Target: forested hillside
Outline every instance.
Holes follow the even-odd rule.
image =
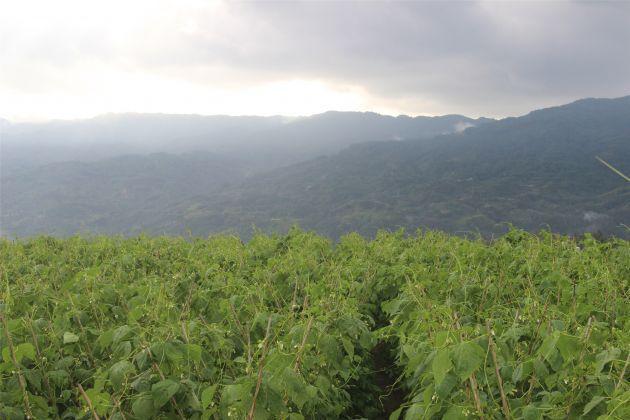
[[[0,234],[21,236],[43,233],[64,235],[76,232],[131,233],[143,230],[162,232],[164,218],[180,216],[173,213],[182,202],[196,202],[197,196],[214,197],[219,189],[242,182],[246,175],[258,174],[325,154],[333,154],[354,143],[375,140],[427,139],[438,134],[457,131],[469,126],[487,123],[486,119],[475,120],[457,115],[438,117],[393,117],[370,113],[329,112],[304,118],[202,116],[138,114],[109,115],[81,121],[60,121],[43,124],[7,124],[0,131]]]
[[[460,130],[465,127],[483,124],[487,119],[476,120],[458,115],[431,117],[394,117],[372,113],[348,112],[328,112],[306,117],[213,116],[154,114],[109,114],[85,120],[54,121],[46,123],[2,124],[0,134],[2,152],[0,159],[5,172],[23,168],[36,168],[40,165],[56,162],[76,161],[89,162],[131,154],[209,152],[231,159],[247,160],[252,167],[259,170],[265,170],[338,151],[354,143],[369,141],[419,139]]]
[[[590,232],[627,237],[630,211],[630,183],[600,162],[598,156],[623,173],[630,174],[630,97],[615,99],[588,99],[562,106],[535,111],[525,116],[497,121],[451,116],[431,118],[388,117],[369,113],[327,113],[282,123],[280,118],[232,119],[228,117],[197,117],[117,116],[118,123],[99,132],[92,121],[78,125],[94,132],[94,144],[107,146],[106,133],[125,133],[123,149],[162,150],[159,154],[133,154],[89,161],[79,129],[70,123],[75,138],[57,151],[76,153],[78,161],[62,162],[45,148],[28,158],[54,160],[44,165],[25,158],[8,159],[18,148],[12,137],[3,142],[0,213],[1,233],[7,236],[26,236],[41,233],[65,235],[81,232],[134,234],[138,232],[205,235],[228,230],[248,238],[254,225],[267,230],[285,231],[295,223],[335,238],[350,230],[370,235],[381,229],[429,227],[459,234],[480,234],[487,236],[506,232],[509,223],[533,232],[545,228],[570,235]],[[211,128],[221,135],[169,139],[189,125],[199,132]],[[191,150],[177,155],[164,150]],[[115,147],[106,153],[118,153]]]
[[[547,227],[559,232],[577,234],[588,231],[627,236],[630,213],[630,184],[596,159],[597,155],[625,173],[630,173],[630,97],[611,100],[583,100],[564,106],[536,111],[520,118],[510,118],[466,130],[462,133],[439,136],[428,142],[411,141],[370,143],[355,145],[335,155],[276,170],[264,176],[259,176],[204,200],[183,203],[179,210],[181,217],[169,230],[174,232],[187,227],[200,234],[234,227],[245,234],[252,224],[272,229],[283,228],[295,222],[333,236],[355,230],[369,235],[384,227],[392,228],[425,226],[456,233],[477,232],[487,235],[506,231],[508,222],[532,231]],[[166,225],[174,218],[176,212],[162,222]]]
[[[201,193],[211,194],[242,178],[251,170],[245,162],[204,152],[177,155],[169,154],[128,155],[91,162],[56,162],[41,166],[34,170],[25,170],[6,175],[2,180],[2,212],[1,217],[3,232],[17,232],[21,237],[43,233],[54,235],[66,235],[70,232],[91,232],[128,233],[139,232],[159,223],[171,205],[189,199]]]
[[[284,236],[255,235],[247,244],[232,235],[191,240],[169,237],[104,237],[60,239],[41,237],[25,241],[0,241],[0,349],[0,417],[9,419],[38,418],[146,419],[150,418],[235,419],[450,419],[478,418],[551,419],[626,419],[630,416],[629,315],[630,243],[620,240],[598,242],[588,235],[580,241],[543,232],[539,237],[518,230],[490,243],[432,232],[419,232],[415,237],[381,232],[373,241],[352,233],[334,245],[326,238],[294,229]]]

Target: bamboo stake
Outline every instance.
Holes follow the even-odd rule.
[[[52,406],[56,408],[57,403],[55,394],[51,387],[46,371],[42,365],[41,371],[45,386],[49,397],[49,401]],[[31,334],[32,340],[34,344],[36,351],[37,356],[40,361],[43,359],[35,333],[33,329],[32,323],[32,319],[29,319],[28,323]],[[59,417],[56,412],[55,417]]]
[[[309,335],[313,320],[312,316],[309,320],[303,335],[303,338],[299,349],[298,350],[294,367],[295,372],[299,372],[301,361],[301,357]]]
[[[484,417],[482,410],[481,402],[480,399],[478,391],[478,387],[476,379],[474,373],[470,376],[469,380],[473,393],[475,403],[480,419],[483,419]]]
[[[238,318],[238,316],[234,307],[230,301],[228,301],[229,305],[231,311],[236,324],[242,335],[244,339],[244,341],[247,346],[248,359],[248,363],[247,372],[251,369],[252,358],[251,343],[251,339],[250,334],[241,323]]]
[[[12,339],[9,332],[8,325],[6,319],[2,313],[0,313],[0,321],[3,325],[4,334],[7,340],[10,354],[13,363],[16,369],[18,377],[18,381],[23,395],[24,405],[27,419],[33,418],[32,412],[30,407],[30,403],[27,390],[26,389],[26,382],[23,375],[19,364],[16,358],[14,349]]]
[[[263,375],[263,370],[268,348],[270,332],[271,328],[271,315],[268,320],[268,321],[264,343],[258,370],[257,381],[255,391],[253,398],[252,404],[249,411],[247,419],[252,420],[254,415],[256,405],[257,397],[259,393]]]
[[[81,384],[79,382],[78,387],[78,388],[82,396],[86,402],[92,414],[93,419],[96,420],[100,420],[99,416],[98,415],[93,407],[91,400],[85,392]]]
[[[601,163],[628,182],[630,182],[630,178],[628,177],[620,171],[604,160],[598,156],[594,157]]]
[[[120,414],[123,419],[124,420],[126,420],[126,417],[122,409],[120,402],[116,397],[112,395],[112,398],[115,404],[118,409]]]
[[[511,418],[510,408],[504,390],[503,385],[503,381],[499,370],[499,366],[495,349],[495,344],[492,338],[492,332],[489,321],[486,319],[486,325],[488,336],[488,342],[494,365],[496,375],[501,397],[503,411],[506,418]]]
[[[629,353],[626,359],[624,366],[620,375],[619,381],[617,383],[615,387],[615,390],[617,390],[621,385],[624,380],[625,375],[628,365],[630,361],[630,353]]]
[[[545,304],[542,312],[539,319],[538,319],[536,328],[534,336],[530,342],[528,353],[528,354],[532,354],[534,348],[534,344],[537,339],[540,332],[540,328],[545,318],[549,302],[549,301],[548,297],[545,301]]]
[[[470,375],[469,380],[470,386],[473,393],[475,403],[480,419],[484,419],[481,403],[478,391],[478,387],[474,372]],[[457,329],[461,331],[461,326],[459,322],[457,312],[454,312],[454,317]],[[464,340],[464,334],[460,333],[460,337]]]
[[[588,320],[587,325],[585,329],[583,338],[584,344],[580,353],[580,357],[579,359],[580,363],[582,363],[585,355],[586,347],[592,331],[592,325],[595,319],[595,317],[594,316],[590,316]]]

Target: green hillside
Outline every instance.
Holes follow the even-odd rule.
[[[258,176],[273,169],[327,154],[334,154],[354,143],[378,140],[425,139],[456,130],[460,127],[488,123],[487,119],[475,120],[457,115],[430,117],[385,116],[373,113],[345,112],[329,112],[300,118],[270,117],[240,117],[148,114],[111,114],[87,120],[53,122],[38,124],[8,124],[0,134],[0,235],[21,237],[42,234],[66,235],[80,232],[133,234],[142,231],[161,233],[166,229],[164,219],[179,217],[181,213],[173,214],[181,203],[190,203],[187,214],[193,213],[198,196],[214,197],[228,185],[236,185],[245,180],[247,175]]]
[[[118,232],[139,233],[162,218],[169,205],[197,196],[200,191],[211,193],[248,174],[248,166],[241,161],[218,156],[213,154],[197,152],[182,155],[162,154],[120,156],[95,162],[69,162],[51,163],[34,170],[26,170],[5,174],[1,180],[2,201],[0,207],[0,229],[4,235],[15,234],[21,236],[44,234],[63,236],[74,232],[114,233]]]
[[[538,237],[516,229],[496,241],[471,240],[426,230],[413,236],[381,232],[372,241],[352,233],[334,244],[324,237],[294,229],[284,236],[255,235],[247,244],[232,235],[189,240],[173,237],[102,237],[57,239],[45,236],[23,241],[0,241],[0,350],[0,418],[146,419],[150,418],[235,419],[420,419],[508,418],[523,419],[627,419],[630,415],[629,318],[630,243],[622,240],[598,242],[588,235],[580,241],[543,232]]]
[[[558,233],[578,235],[587,232],[629,238],[626,226],[630,225],[630,183],[596,159],[600,157],[625,174],[630,174],[630,96],[616,99],[587,99],[563,106],[535,111],[525,116],[494,121],[453,116],[430,118],[389,117],[368,113],[326,113],[281,124],[279,120],[219,120],[225,127],[212,119],[177,118],[178,124],[168,124],[155,116],[121,118],[134,129],[128,133],[118,126],[117,131],[132,137],[147,131],[156,137],[155,145],[144,138],[142,146],[182,151],[192,147],[206,147],[207,151],[123,155],[93,161],[83,160],[50,163],[17,169],[20,158],[1,168],[0,234],[10,237],[23,237],[40,234],[63,236],[84,232],[107,234],[192,234],[202,236],[227,230],[247,239],[255,226],[269,232],[284,232],[295,223],[334,238],[353,231],[372,236],[378,229],[429,228],[463,235],[479,233],[487,237],[507,232],[510,224],[532,232],[547,228]],[[171,131],[179,133],[189,123],[192,131],[214,128],[228,137],[165,140]],[[451,133],[460,122],[479,125]],[[83,148],[68,149],[80,155]]]
[[[161,222],[172,232],[188,229],[200,234],[232,228],[247,234],[252,224],[271,230],[285,228],[295,222],[335,237],[352,230],[371,235],[379,229],[404,227],[412,230],[419,226],[438,229],[460,234],[469,232],[490,235],[505,232],[509,223],[533,232],[545,227],[560,233],[577,234],[587,231],[628,237],[624,225],[630,224],[630,184],[595,159],[600,156],[625,173],[630,173],[630,97],[615,99],[587,99],[563,106],[536,111],[520,118],[510,118],[468,129],[462,133],[440,136],[430,141],[375,142],[355,145],[335,155],[302,163],[261,175],[207,198],[185,203],[175,212]]]

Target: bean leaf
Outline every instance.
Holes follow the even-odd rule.
[[[64,332],[63,337],[63,343],[66,344],[70,344],[75,343],[79,341],[79,336],[71,332]]]
[[[159,408],[168,402],[170,398],[174,396],[180,389],[180,384],[174,381],[169,379],[165,379],[153,385],[151,389],[151,393],[154,403],[155,408]]]

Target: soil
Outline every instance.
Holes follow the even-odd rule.
[[[382,406],[382,419],[388,419],[390,414],[397,409],[404,403],[405,394],[396,383],[398,377],[400,373],[392,356],[392,345],[385,341],[381,341],[374,347],[372,351],[375,373],[375,383],[381,390],[379,399]]]

